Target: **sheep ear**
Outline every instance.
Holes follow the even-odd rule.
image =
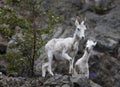
[[[79,24],[79,23],[77,19],[76,18],[75,25],[78,26]]]
[[[82,20],[81,25],[84,25],[84,21],[83,22]]]

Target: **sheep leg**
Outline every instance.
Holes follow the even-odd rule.
[[[48,63],[44,63],[42,66],[42,77],[45,77],[47,68],[48,68],[49,63],[47,62]]]
[[[62,57],[68,60],[70,65],[69,72],[72,65],[72,58],[66,53],[62,53]],[[71,74],[71,73],[70,72],[70,74]]]
[[[47,69],[49,73],[53,76],[54,75],[52,71],[52,66],[53,54],[50,50],[48,53],[48,58],[49,62],[48,60],[49,64],[49,65]]]
[[[87,64],[86,70],[85,73],[86,71],[85,76],[88,80],[89,78],[89,69]]]

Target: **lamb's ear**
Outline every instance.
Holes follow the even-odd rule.
[[[97,43],[97,42],[96,40],[94,43],[94,47]]]
[[[79,23],[77,19],[76,18],[75,25],[78,26],[79,24]]]

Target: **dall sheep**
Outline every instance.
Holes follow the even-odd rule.
[[[47,62],[43,64],[42,65],[42,76],[45,77],[47,69],[48,71],[52,76],[54,75],[52,71],[52,66],[53,56],[57,59],[61,59],[65,60],[64,59],[68,60],[70,65],[69,68],[69,73],[72,74],[73,70],[73,65],[74,59],[76,55],[77,51],[78,53],[78,48],[79,42],[80,40],[85,38],[85,33],[84,35],[86,28],[86,27],[83,20],[80,25],[78,21],[77,18],[75,22],[76,28],[76,29],[73,37],[63,38],[59,38],[57,39],[55,38],[49,41],[48,42],[45,46],[45,50],[47,54],[48,58],[48,62]]]
[[[96,44],[97,42],[96,41],[88,40],[86,44],[86,47],[84,53],[82,57],[76,61],[75,65],[75,69],[74,72],[76,75],[81,74],[83,78],[84,77],[89,78],[89,70],[88,61],[91,54],[91,52],[93,48]]]

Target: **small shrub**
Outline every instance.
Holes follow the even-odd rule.
[[[9,63],[7,67],[7,73],[8,75],[12,73],[17,72],[19,74],[23,73],[25,71],[21,71],[26,69],[24,68],[26,68],[28,64],[26,63],[28,63],[26,59],[27,58],[23,58],[22,56],[22,53],[20,52],[10,52],[5,55],[6,59],[8,62]]]

